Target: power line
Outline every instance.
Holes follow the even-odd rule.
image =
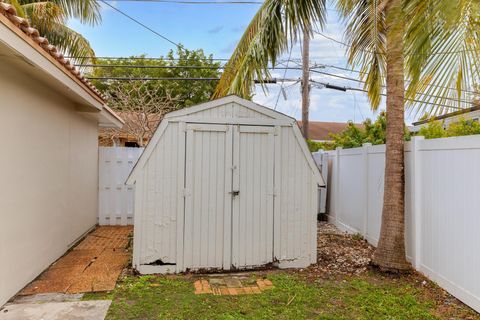
[[[405,56],[424,56],[443,55],[456,54],[460,53],[471,52],[476,52],[480,51],[480,49],[476,49],[472,50],[464,49],[466,50],[450,51],[443,51],[428,53],[430,54],[424,53],[413,53],[405,54]],[[314,30],[314,34],[315,33],[329,40],[350,48],[353,46],[351,45],[333,38],[326,35],[318,31]],[[369,50],[363,49],[359,49],[359,51],[375,54],[381,54],[380,52],[376,52]]]
[[[111,5],[104,0],[99,0],[103,3],[111,8],[129,19],[134,22],[151,32],[156,35],[168,42],[176,46],[176,47],[183,48],[183,46],[173,41],[161,34],[144,24],[143,23],[127,14],[114,6]]]
[[[428,97],[442,99],[449,100],[457,102],[462,102],[467,104],[471,104],[473,102],[460,99],[457,99],[448,97],[444,97],[420,92],[416,92],[416,94],[417,94]],[[360,83],[365,84],[365,82],[361,80],[353,78],[337,75],[321,71],[315,70],[311,70],[311,72],[317,73],[342,79],[350,81],[354,81]],[[383,85],[381,87],[385,88],[387,87]],[[423,102],[421,101],[416,101],[419,102]],[[453,108],[455,107],[450,107]],[[462,109],[464,108],[459,108]]]
[[[254,5],[260,5],[264,3],[260,1],[224,1],[226,0],[218,1],[196,1],[174,0],[106,0],[104,1],[113,2],[144,2],[149,3],[147,2],[156,3],[165,3],[186,4],[202,5],[209,4],[230,4],[239,5],[243,4]]]
[[[184,60],[181,58],[158,57],[140,57],[136,56],[128,57],[103,56],[81,56],[77,57],[69,56],[65,56],[65,58],[91,59],[115,60],[150,60],[154,61],[158,60],[167,61],[173,61]],[[231,59],[227,58],[205,58],[206,60],[219,61],[228,61]]]
[[[416,99],[404,98],[404,100],[420,103],[422,103],[436,106],[454,109],[459,110],[463,110],[466,108],[456,107],[450,106],[431,102],[421,101]],[[353,91],[357,91],[361,92],[368,93],[368,91],[364,89],[351,87],[341,87],[342,91],[349,91],[349,90]],[[311,82],[319,84],[324,86],[326,87],[331,85],[328,83],[323,82],[314,80],[310,80]],[[386,96],[388,95],[384,93],[380,93],[381,96]]]
[[[148,77],[112,77],[104,76],[106,77],[85,76],[86,79],[93,80],[99,80],[106,81],[104,80],[124,81],[217,81],[221,78],[207,77]],[[255,83],[270,84],[275,84],[280,81],[286,81],[294,82],[299,80],[297,79],[273,78],[269,79],[255,80]]]
[[[288,67],[291,57],[293,46],[293,44],[290,48],[289,56],[287,61],[283,77],[285,78],[286,77],[286,73],[288,69]],[[278,95],[276,101],[274,108],[275,111],[277,107],[281,93],[282,95],[282,90],[284,90],[284,82],[282,82]]]
[[[216,70],[225,68],[225,66],[192,66],[170,65],[161,66],[157,65],[112,65],[106,64],[108,65],[88,64],[76,64],[77,67],[88,68],[114,68],[137,69],[198,69],[202,70],[207,69]],[[289,70],[302,70],[298,67],[288,67],[288,64],[287,67],[268,67],[268,69]]]

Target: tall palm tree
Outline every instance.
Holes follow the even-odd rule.
[[[34,0],[6,0],[10,3],[17,9],[17,14],[22,17],[27,19],[31,25],[38,29],[39,33],[44,36],[53,44],[66,54],[76,58],[80,63],[89,59],[84,57],[94,57],[94,52],[87,39],[67,26],[68,19],[73,18],[79,19],[80,22],[91,25],[96,25],[101,22],[100,5],[97,0],[48,0],[44,1]]]
[[[479,77],[477,65],[480,42],[477,32],[480,12],[476,0],[453,1],[449,0],[337,0],[337,7],[346,21],[346,39],[348,43],[349,62],[352,66],[359,67],[373,109],[377,109],[380,103],[383,87],[387,87],[387,134],[384,199],[381,234],[373,261],[384,270],[401,271],[409,267],[405,257],[404,224],[404,101],[412,108],[433,113],[445,112],[449,109],[434,106],[439,104],[455,107],[463,107],[467,91]],[[319,12],[315,15],[302,15],[311,21],[301,25],[288,23],[285,15],[280,12],[270,16],[269,7],[277,3],[277,10],[285,10],[278,0],[266,0],[244,34],[226,67],[216,91],[215,98],[232,92],[247,97],[251,94],[254,77],[259,79],[268,74],[267,66],[285,49],[284,44],[293,27],[296,36],[299,28],[311,28],[316,22],[323,26],[325,7],[323,2],[318,8]],[[298,1],[296,7],[311,6],[310,1]],[[275,32],[273,26],[282,26],[282,32]],[[405,92],[405,77],[410,81]],[[284,1],[285,6],[291,1]],[[415,103],[422,100],[423,104]]]
[[[426,111],[430,113],[441,113],[449,110],[448,106],[455,108],[468,106],[467,88],[472,88],[479,75],[477,64],[480,45],[477,29],[479,18],[478,4],[474,1],[426,0],[337,0],[337,6],[347,22],[346,38],[349,45],[349,60],[350,64],[361,68],[361,74],[373,108],[376,109],[379,105],[383,86],[386,78],[387,100],[386,158],[382,223],[379,242],[373,258],[374,263],[384,269],[400,271],[409,268],[405,255],[404,191],[405,187],[404,164],[404,115],[405,105],[418,111]],[[404,78],[409,79],[406,92]]]

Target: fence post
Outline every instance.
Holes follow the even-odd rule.
[[[343,148],[341,147],[337,147],[336,150],[335,170],[335,174],[334,189],[335,190],[334,195],[335,206],[334,207],[336,212],[335,213],[335,225],[338,226],[338,224],[340,212],[339,189],[340,179],[340,153]]]
[[[412,259],[414,268],[418,270],[420,269],[421,261],[421,251],[422,215],[421,202],[422,198],[420,193],[421,191],[421,153],[419,150],[421,142],[424,140],[423,136],[412,137],[412,164],[411,175],[412,173],[411,181],[412,185],[411,188],[412,214],[411,218],[413,231],[413,254]]]
[[[369,186],[369,173],[368,166],[369,168],[368,157],[369,147],[373,146],[372,145],[371,143],[364,143],[362,146],[362,158],[364,170],[364,206],[363,229],[363,237],[367,238],[368,226],[369,201],[369,192],[368,194]]]

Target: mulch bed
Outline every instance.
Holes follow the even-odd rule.
[[[374,250],[374,248],[362,239],[342,232],[331,224],[324,222],[318,222],[317,253],[317,264],[309,268],[311,271],[332,274],[357,275],[366,271],[369,267]]]

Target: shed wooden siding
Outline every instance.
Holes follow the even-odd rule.
[[[217,107],[209,109],[204,110],[190,114],[190,116],[198,117],[211,118],[254,118],[271,119],[271,117],[257,111],[242,107],[236,103],[226,103]]]
[[[277,190],[277,196],[275,200],[275,245],[275,255],[278,260],[289,260],[301,258],[312,263],[316,261],[316,214],[312,214],[316,209],[318,199],[317,183],[313,177],[311,168],[309,167],[291,127],[281,127],[280,136],[276,140],[275,146],[277,154],[275,167],[279,168],[275,175],[275,183]]]
[[[275,262],[281,267],[304,267],[316,261],[316,219],[318,195],[318,187],[323,181],[294,120],[280,114],[275,118],[276,112],[258,106],[258,110],[252,110],[252,102],[247,108],[238,97],[224,99],[231,101],[205,109],[196,106],[167,115],[139,160],[128,181],[136,183],[135,210],[134,265],[141,273],[180,272],[190,269],[213,268],[217,269],[244,268]],[[240,190],[240,197],[231,196],[233,190]],[[154,264],[160,260],[162,265]]]
[[[165,263],[176,263],[176,246],[177,194],[178,185],[179,159],[178,152],[171,152],[177,149],[178,141],[178,123],[173,123],[165,130],[164,138],[160,140],[145,167],[142,179],[136,183],[142,185],[143,192],[136,192],[136,199],[135,203],[146,206],[139,211],[136,207],[136,212],[141,212],[140,233],[150,235],[147,237],[136,238],[135,241],[140,240],[140,250],[143,253],[139,262],[142,264],[146,264],[159,260]]]

